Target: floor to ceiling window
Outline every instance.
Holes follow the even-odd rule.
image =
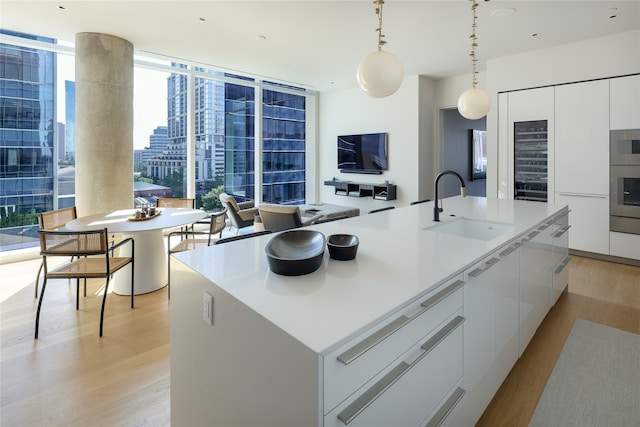
[[[56,55],[47,51],[10,45],[2,43],[0,47],[0,220],[2,248],[15,249],[30,245],[36,235],[37,212],[54,209],[55,205],[54,182],[58,152],[56,143],[55,98],[54,94],[55,86]],[[50,39],[4,31],[0,31],[1,34],[48,42]]]
[[[262,143],[262,159],[263,169],[262,196],[264,202],[282,204],[300,204],[305,202],[305,164],[306,134],[305,125],[306,121],[305,108],[305,96],[265,89],[263,93],[262,110],[263,114],[262,125],[263,138]]]
[[[224,187],[226,192],[233,195],[239,201],[254,200],[255,145],[254,127],[255,113],[255,90],[251,87],[232,84],[225,84],[225,152]]]
[[[256,199],[256,193],[262,202],[293,204],[305,203],[305,153],[307,149],[306,126],[306,105],[313,92],[302,89],[180,63],[162,62],[144,58],[136,58],[134,74],[134,200],[131,205],[161,197],[191,197],[196,199],[196,206],[211,210],[221,207],[217,196],[223,191],[232,194],[240,201]],[[15,43],[0,42],[0,251],[37,245],[37,213],[75,205],[75,88],[73,47],[67,42],[63,50],[57,40],[0,31]],[[39,41],[36,49],[26,42],[19,43],[17,37]],[[260,132],[260,140],[256,144],[256,132]]]

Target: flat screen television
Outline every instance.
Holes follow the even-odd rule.
[[[341,172],[348,173],[361,173],[380,174],[388,169],[387,142],[387,133],[372,133],[368,134],[341,135],[337,137],[337,156],[338,168]]]

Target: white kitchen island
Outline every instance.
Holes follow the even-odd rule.
[[[326,250],[322,267],[307,276],[287,277],[270,272],[263,248],[272,237],[268,235],[219,245],[175,255],[171,305],[171,417],[173,426],[222,426],[423,425],[442,420],[448,423],[474,423],[554,302],[553,285],[566,287],[566,275],[561,272],[567,260],[562,237],[566,207],[538,203],[467,197],[445,199],[440,223],[433,222],[433,202],[312,226],[326,235],[348,233],[357,235],[361,243],[354,261],[333,261]],[[436,232],[428,228],[463,217],[494,222],[497,236],[461,237],[462,231]],[[529,278],[522,293],[519,271],[530,262],[547,271],[534,284]],[[213,326],[203,320],[203,296],[213,295]],[[520,257],[520,250],[527,250],[527,257]]]

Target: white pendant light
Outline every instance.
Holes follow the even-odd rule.
[[[468,119],[473,120],[479,119],[486,116],[490,108],[490,95],[484,90],[473,87],[460,94],[457,105],[459,111],[462,116]]]
[[[472,26],[472,33],[470,37],[472,41],[472,47],[470,55],[472,59],[472,88],[467,90],[460,95],[457,105],[459,111],[462,116],[468,119],[473,120],[479,119],[486,116],[490,108],[490,95],[485,91],[476,87],[477,83],[477,59],[475,51],[478,45],[476,33],[477,21],[476,9],[478,5],[476,0],[468,0],[472,2],[472,11],[473,15]]]
[[[386,97],[396,92],[401,85],[403,78],[404,72],[402,64],[396,56],[391,53],[382,50],[382,47],[386,42],[382,33],[382,9],[384,4],[384,0],[373,0],[376,7],[375,11],[378,17],[379,25],[376,30],[378,33],[378,50],[373,52],[368,55],[359,63],[357,71],[357,80],[361,89],[370,96],[376,98]]]

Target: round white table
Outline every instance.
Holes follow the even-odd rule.
[[[128,219],[135,214],[135,209],[121,210],[105,213],[95,214],[78,218],[67,223],[66,228],[72,231],[83,231],[107,228],[109,233],[121,233],[125,237],[133,237],[135,244],[134,279],[135,283],[134,291],[135,295],[153,292],[167,285],[167,255],[162,230],[192,223],[204,218],[208,215],[204,210],[179,208],[159,208],[161,213],[150,219],[134,221]],[[130,274],[116,274],[113,281],[113,292],[122,295],[131,295]],[[121,250],[128,251],[129,245],[125,245]],[[130,254],[123,252],[121,256],[129,256]]]

